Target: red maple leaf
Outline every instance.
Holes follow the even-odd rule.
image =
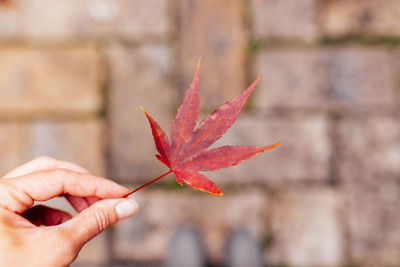
[[[150,124],[156,148],[159,154],[155,155],[155,157],[170,168],[168,172],[143,185],[130,193],[131,194],[173,172],[175,173],[177,182],[183,186],[183,181],[190,186],[199,190],[220,196],[222,195],[221,190],[211,181],[198,171],[208,171],[226,168],[235,165],[256,155],[279,145],[279,142],[268,146],[232,146],[228,145],[208,150],[206,149],[217,140],[229,129],[236,119],[246,101],[254,90],[261,78],[261,75],[243,92],[235,98],[225,103],[201,121],[196,128],[199,106],[199,82],[200,62],[199,60],[193,80],[186,94],[173,122],[171,137],[171,144],[165,133],[155,120],[142,108]]]

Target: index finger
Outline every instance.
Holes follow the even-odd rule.
[[[42,171],[55,169],[59,168],[71,170],[80,173],[84,173],[88,174],[90,172],[84,168],[76,164],[69,162],[65,161],[57,160],[53,158],[45,156],[41,156],[34,159],[22,165],[17,167],[5,175],[4,178],[9,178],[16,177],[24,175],[31,173]]]
[[[33,205],[34,201],[45,201],[58,196],[66,194],[83,197],[92,196],[100,198],[118,198],[123,196],[130,191],[126,188],[110,180],[88,174],[84,174],[64,169],[55,169],[53,170],[36,172],[26,175],[10,179],[6,178],[0,180],[1,187],[6,190],[2,197],[9,196],[13,199],[8,206],[15,206],[13,207],[6,207],[17,212],[22,212]]]
[[[36,172],[57,169],[65,169],[80,173],[89,174],[91,173],[88,170],[76,164],[70,162],[58,160],[47,156],[40,156],[24,164],[17,167],[5,175],[4,178],[8,178],[17,177],[25,175]],[[79,197],[66,194],[65,197],[77,212],[79,212],[86,208],[96,201],[100,199],[96,197]]]

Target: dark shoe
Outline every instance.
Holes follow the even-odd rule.
[[[261,251],[259,247],[255,241],[247,231],[243,230],[239,230],[232,233],[228,240],[226,244],[225,251],[225,266],[230,267],[263,267]]]
[[[206,267],[206,257],[204,247],[201,241],[200,234],[192,227],[188,226],[184,226],[177,230],[174,235],[170,243],[167,254],[166,263],[166,267]]]

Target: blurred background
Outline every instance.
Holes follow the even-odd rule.
[[[400,266],[400,62],[400,2],[395,0],[208,0],[0,0],[0,173],[4,174],[14,167],[36,156],[46,155],[80,164],[99,175],[104,175],[133,188],[165,172],[165,168],[154,157],[155,150],[148,124],[138,105],[142,105],[169,133],[173,117],[191,80],[198,58],[202,57],[201,82],[201,117],[245,89],[260,72],[264,75],[262,80],[235,124],[217,144],[263,145],[283,141],[281,146],[233,168],[205,174],[221,187],[225,195],[220,198],[176,185],[173,175],[135,194],[142,208],[136,216],[119,224],[92,241],[81,253],[74,266],[159,266],[166,260],[175,231],[185,225],[190,225],[198,230],[211,266],[219,266],[224,260],[227,243],[232,232],[240,229],[250,234],[259,245],[264,263],[270,266]]]

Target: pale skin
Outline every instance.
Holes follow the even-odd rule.
[[[134,214],[138,208],[137,203],[132,199],[123,198],[130,190],[107,179],[94,176],[85,169],[72,163],[61,161],[46,157],[39,157],[11,171],[0,180],[0,266],[67,266],[75,260],[81,248],[90,240],[112,225]],[[63,211],[50,208],[42,205],[33,207],[35,201],[45,201],[59,196],[64,196],[79,214],[74,217]]]

